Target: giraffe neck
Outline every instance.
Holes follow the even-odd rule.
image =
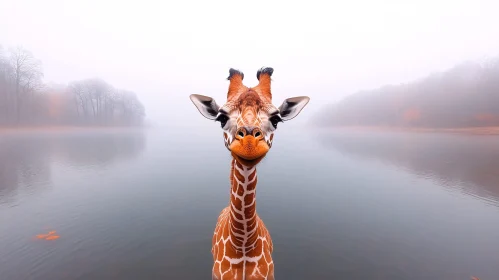
[[[258,226],[256,211],[256,187],[257,181],[256,166],[249,167],[242,164],[233,158],[232,163],[230,179],[231,181],[230,208],[230,236],[235,250],[244,254],[250,249],[255,247],[258,236],[257,230]]]

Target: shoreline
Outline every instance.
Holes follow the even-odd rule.
[[[378,126],[331,126],[327,127],[321,127],[318,129],[337,129],[353,131],[365,131],[388,132],[409,132],[432,133],[449,133],[456,134],[479,135],[499,135],[499,126],[483,127],[474,127],[452,128],[430,128],[416,127],[412,128],[406,127],[379,126]]]

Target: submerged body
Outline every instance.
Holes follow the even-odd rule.
[[[269,233],[263,222],[256,213],[256,187],[257,181],[256,166],[266,155],[272,146],[274,133],[277,128],[278,123],[290,120],[297,116],[309,101],[309,97],[303,96],[285,99],[279,109],[272,104],[272,96],[270,86],[273,69],[268,67],[260,69],[256,74],[260,84],[251,88],[244,86],[242,82],[244,75],[241,71],[230,68],[228,79],[230,83],[226,103],[220,108],[212,97],[193,94],[190,98],[201,114],[206,118],[220,122],[223,133],[225,146],[230,151],[233,158],[231,165],[230,181],[231,185],[229,206],[222,211],[218,219],[212,242],[212,251],[214,262],[211,278],[219,280],[229,279],[274,280],[274,263],[272,259],[273,244]]]

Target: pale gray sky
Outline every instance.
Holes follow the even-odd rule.
[[[358,90],[407,81],[447,68],[461,61],[499,54],[499,1],[424,1],[374,1],[248,1],[244,3],[237,1],[102,1],[92,0],[78,1],[56,0],[0,0],[0,45],[23,45],[43,61],[46,81],[65,83],[72,80],[98,76],[116,86],[136,91],[146,106],[148,116],[159,123],[169,119],[184,119],[190,116],[197,122],[204,121],[190,102],[188,94],[195,93],[213,96],[219,104],[224,102],[228,84],[226,79],[230,66],[245,72],[245,82],[249,86],[257,83],[255,71],[262,66],[274,67],[273,84],[274,103],[278,106],[285,98],[300,95],[310,95],[311,101],[302,113],[301,120],[311,116],[320,106]]]

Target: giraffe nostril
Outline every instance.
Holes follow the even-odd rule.
[[[258,137],[261,136],[261,132],[257,131],[254,135],[254,137]]]
[[[245,136],[243,131],[241,129],[238,133],[238,134],[240,137],[244,137]]]

